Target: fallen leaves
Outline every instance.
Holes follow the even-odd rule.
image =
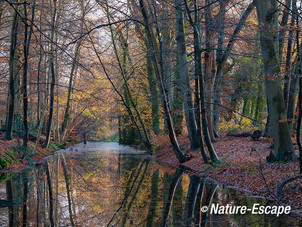
[[[271,139],[267,138],[262,138],[258,141],[253,141],[248,137],[230,137],[226,136],[218,139],[214,144],[216,152],[221,161],[220,165],[215,167],[203,163],[199,150],[194,151],[190,151],[189,139],[185,137],[180,137],[179,142],[184,152],[189,154],[193,157],[189,161],[183,164],[194,172],[202,175],[206,175],[215,180],[225,185],[249,191],[254,195],[263,196],[268,199],[275,198],[279,184],[285,180],[299,173],[299,165],[298,161],[287,163],[266,163],[266,155],[267,157],[272,149],[265,149],[273,143]],[[284,190],[283,202],[293,207],[291,208],[302,210],[302,180],[297,180],[297,182],[293,182],[296,186],[288,185]],[[169,143],[161,143],[157,141],[159,146],[155,157],[163,163],[167,163],[177,168],[178,162]],[[295,144],[295,151],[298,155],[298,149]],[[162,137],[160,141],[166,141]]]

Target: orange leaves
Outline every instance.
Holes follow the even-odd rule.
[[[282,123],[287,122],[287,119],[282,119],[284,120],[280,120],[277,122]]]
[[[295,119],[291,118],[293,119],[285,119],[277,121],[280,123],[289,122],[295,122]]]
[[[278,186],[281,182],[299,172],[299,167],[298,162],[288,163],[278,163],[266,164],[266,156],[270,154],[270,149],[264,149],[273,143],[272,139],[265,138],[261,138],[260,141],[253,141],[249,138],[221,137],[214,145],[215,148],[218,155],[222,160],[222,164],[218,166],[204,165],[200,154],[199,150],[194,151],[189,154],[194,158],[183,164],[195,173],[206,175],[215,180],[226,185],[241,189],[261,196],[270,197],[266,184],[267,184],[271,192],[275,194]],[[158,159],[163,160],[170,165],[174,166],[177,165],[177,161],[174,157],[172,147],[167,144],[159,148],[157,154],[155,155]],[[302,188],[302,186],[289,194],[287,190],[285,194],[286,199],[284,202],[301,210],[302,210],[302,196],[300,195]],[[186,151],[189,152],[189,139],[181,137],[179,139],[181,147]],[[259,160],[261,160],[262,168],[260,168]],[[296,146],[295,148],[296,153],[298,152]],[[262,175],[264,176],[266,183],[264,181]]]

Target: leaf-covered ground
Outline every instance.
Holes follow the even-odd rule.
[[[35,147],[35,143],[31,141],[29,141],[27,154],[25,158],[22,157],[23,155],[22,147],[21,147],[23,140],[18,138],[13,138],[15,139],[9,141],[4,139],[4,135],[2,133],[0,136],[0,171],[14,170],[21,169],[27,166],[27,165],[31,165],[36,163],[40,161],[46,157],[50,155],[55,151],[59,149],[56,145],[51,144],[49,148],[42,148],[40,144],[34,153],[33,152],[33,148]],[[2,165],[4,163],[7,165]]]
[[[215,149],[221,161],[220,165],[214,166],[203,163],[199,150],[194,151],[190,151],[189,142],[189,138],[179,138],[179,142],[184,152],[193,157],[190,160],[182,164],[192,171],[201,175],[207,176],[226,186],[231,186],[245,191],[249,194],[261,196],[274,201],[278,200],[285,204],[291,205],[292,209],[302,210],[302,180],[296,180],[287,185],[283,190],[283,194],[281,198],[277,198],[277,187],[285,180],[299,174],[299,161],[288,163],[267,163],[266,158],[272,149],[265,149],[272,144],[272,140],[267,138],[262,138],[258,141],[254,141],[249,137],[235,137],[225,136],[217,140],[214,144]],[[178,162],[175,156],[166,136],[160,136],[155,139],[158,147],[155,156],[161,163],[172,166],[177,166]],[[298,156],[298,147],[294,145],[295,152]]]

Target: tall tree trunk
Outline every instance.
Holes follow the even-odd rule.
[[[212,141],[215,141],[213,127],[213,100],[214,84],[216,75],[216,71],[215,48],[215,31],[213,23],[213,5],[211,4],[214,0],[205,0],[205,4],[207,7],[205,10],[205,42],[204,63],[204,81],[205,85],[204,87],[205,101],[207,102],[206,107],[206,114],[208,125],[208,130]]]
[[[284,44],[285,35],[286,31],[285,26],[287,25],[289,16],[289,11],[291,4],[291,2],[292,0],[286,0],[285,3],[283,11],[283,14],[280,25],[279,38],[279,52],[280,62],[282,62],[282,56]],[[293,0],[294,1],[296,0]]]
[[[72,93],[72,87],[74,83],[74,75],[76,74],[77,70],[77,64],[79,57],[80,53],[80,49],[82,42],[82,40],[79,40],[76,45],[75,50],[74,56],[70,73],[68,89],[66,106],[65,110],[63,124],[62,122],[61,128],[62,142],[65,138],[66,132],[70,118],[71,97]],[[80,34],[78,35],[82,36],[84,26],[85,14],[84,4],[82,0],[81,5],[81,9],[80,28]]]
[[[301,60],[302,60],[301,56],[299,40],[299,29],[297,29],[296,33],[297,50],[298,58],[298,70],[299,84],[299,88],[298,107],[298,111],[297,128],[296,137],[299,150],[299,159],[300,173],[302,173],[302,147],[300,139],[300,133],[302,117],[302,79],[301,77],[302,73]],[[299,14],[296,15],[296,20],[297,28],[299,27]]]
[[[296,0],[292,0],[292,10],[293,12],[291,17],[290,28],[288,35],[287,51],[286,56],[285,72],[284,79],[284,95],[285,105],[287,108],[291,108],[289,106],[289,98],[290,80],[290,75],[292,75],[291,64],[292,55],[293,37],[293,28],[295,24],[295,16],[294,12],[298,11],[297,10],[297,6],[296,5],[297,1]]]
[[[152,58],[154,68],[161,95],[162,103],[165,115],[169,136],[174,152],[177,158],[181,163],[187,161],[187,158],[180,148],[175,134],[174,127],[171,116],[170,111],[170,107],[168,99],[167,92],[163,79],[164,71],[162,55],[163,48],[162,47],[162,42],[158,26],[156,23],[157,37],[158,42],[159,40],[159,48],[157,45],[156,39],[154,34],[150,27],[149,19],[147,13],[145,5],[144,0],[139,0],[140,11],[141,11],[145,23],[146,33],[147,33],[148,47],[149,48],[154,51]]]
[[[30,29],[28,35],[28,26],[25,22],[24,41],[24,53],[23,74],[23,121],[25,133],[24,132],[23,143],[23,148],[24,148],[23,152],[23,156],[25,156],[27,152],[28,140],[29,133],[28,118],[28,99],[27,84],[28,64],[28,60],[30,44],[33,27],[34,20],[35,10],[36,1],[34,1],[32,7],[32,12]],[[25,3],[24,5],[24,16],[26,20],[27,18],[27,8]]]
[[[143,132],[145,144],[147,148],[147,149],[151,149],[151,142],[146,128],[136,104],[133,99],[131,91],[129,87],[128,80],[126,73],[127,69],[127,57],[129,56],[128,51],[128,44],[127,40],[123,37],[122,33],[120,33],[121,42],[124,58],[123,56],[123,61],[121,61],[118,52],[117,47],[114,36],[113,29],[112,25],[110,25],[109,26],[111,35],[111,39],[113,46],[114,53],[118,63],[124,83],[125,92],[127,97],[129,101],[128,105],[133,107],[141,127]],[[106,1],[106,7],[105,9],[107,17],[108,23],[110,24],[111,22],[110,14],[109,10],[108,1]]]
[[[62,141],[65,139],[66,131],[70,117],[70,106],[72,90],[73,81],[74,75],[76,72],[77,63],[78,57],[80,50],[81,43],[80,41],[76,44],[75,55],[72,64],[69,80],[68,91],[67,95],[67,99],[65,111],[63,123],[62,122],[61,129]]]
[[[159,135],[160,133],[160,104],[158,87],[156,83],[156,78],[154,74],[154,68],[153,70],[152,60],[150,56],[150,53],[147,53],[146,59],[147,63],[147,72],[149,87],[150,92],[151,96],[150,98],[152,113],[151,112],[152,122],[152,129],[156,135]]]
[[[50,43],[51,41],[50,57],[49,62],[50,60],[49,69],[51,77],[50,92],[50,93],[49,114],[47,124],[46,135],[46,139],[44,145],[43,143],[43,147],[48,147],[50,141],[52,122],[53,118],[54,98],[54,91],[56,78],[55,74],[54,61],[55,56],[54,55],[54,36],[56,24],[57,6],[57,0],[53,0],[53,12],[51,24],[51,32]]]
[[[261,82],[259,82],[258,87],[258,91],[256,103],[255,114],[254,120],[255,118],[256,122],[260,122],[262,119],[264,104],[264,99],[262,93],[263,87],[261,86],[263,86]]]
[[[285,104],[287,108],[287,114],[289,129],[290,133],[294,132],[293,131],[294,111],[296,102],[297,87],[298,79],[295,74],[296,70],[297,69],[292,69],[291,64],[292,55],[293,37],[293,29],[289,30],[288,39],[286,61],[284,81],[284,96]],[[292,11],[297,13],[297,2],[296,0],[292,0]],[[292,14],[290,26],[292,28],[295,26],[295,14],[293,13]]]
[[[7,115],[6,130],[5,139],[10,140],[12,140],[13,123],[15,108],[15,90],[17,73],[15,68],[16,66],[16,61],[17,41],[18,27],[19,21],[19,17],[17,12],[15,12],[12,26],[11,35],[10,55],[9,64],[9,96],[8,98],[9,102],[8,106]]]
[[[195,12],[195,22],[191,16],[191,10],[189,9],[188,2],[185,0],[186,9],[190,23],[193,28],[194,34],[194,47],[195,69],[195,77],[197,78],[195,81],[195,85],[196,89],[195,94],[199,103],[195,103],[198,107],[197,110],[199,110],[199,114],[198,118],[199,120],[199,124],[202,128],[201,127],[198,133],[200,141],[200,151],[202,156],[205,163],[210,159],[205,150],[204,145],[203,134],[205,137],[205,142],[208,148],[211,158],[213,162],[218,162],[219,160],[214,150],[208,131],[208,126],[206,116],[204,89],[204,80],[202,72],[202,53],[200,43],[201,43],[200,39],[199,28],[198,18]],[[197,1],[194,1],[195,9],[197,9]]]
[[[295,110],[297,99],[298,84],[298,80],[299,80],[295,73],[294,72],[291,76],[290,83],[288,101],[287,115],[289,131],[291,133],[293,132],[293,128],[295,115]]]
[[[226,6],[228,2],[229,1],[219,0],[219,8],[218,21],[219,25],[218,30],[217,49],[216,56],[216,62],[217,66],[221,61],[223,54],[223,50],[225,35],[225,22]],[[214,86],[214,96],[213,117],[213,125],[214,135],[215,137],[219,137],[218,133],[217,132],[218,123],[220,116],[221,93],[220,90],[221,90],[223,79],[221,74],[218,78],[217,70],[216,72],[216,76]]]
[[[140,26],[136,23],[135,26],[136,32],[142,37],[146,50],[146,69],[149,87],[150,93],[151,112],[152,124],[152,128],[153,132],[157,135],[159,135],[161,131],[160,126],[160,119],[161,115],[160,110],[160,95],[157,82],[156,79],[155,71],[153,65],[152,56],[153,54],[148,47],[148,42]],[[169,26],[164,27],[163,36],[163,41],[167,47],[168,46],[169,46],[171,41],[169,28],[165,28]],[[167,70],[171,70],[170,67],[170,59],[167,58],[171,55],[169,55],[169,50],[166,49],[164,58],[166,59],[165,63],[165,67]],[[166,78],[167,81],[166,84],[168,90],[168,94],[171,84],[171,78]],[[131,13],[135,13],[134,12],[132,7],[135,7],[133,1],[130,5],[130,6]],[[166,73],[166,77],[170,76],[171,73],[168,75],[167,71]]]
[[[182,86],[181,82],[180,73],[176,70],[174,74],[173,81],[173,91],[172,110],[172,115],[174,127],[176,135],[177,136],[183,133],[183,127],[184,115],[183,116],[184,109],[184,105],[182,97],[181,99],[182,94],[182,90],[181,86]]]
[[[269,108],[268,108],[274,142],[274,158],[278,161],[291,161],[296,159],[288,128],[286,111],[282,86],[282,80],[280,77],[280,66],[278,46],[278,41],[276,33],[271,31],[273,29],[277,29],[277,11],[277,1],[275,0],[267,1],[255,0],[259,24],[260,34],[260,38],[264,68],[265,76],[265,85]]]
[[[175,0],[176,16],[176,31],[177,51],[178,55],[177,56],[177,70],[180,74],[183,97],[185,115],[187,127],[188,132],[192,150],[198,148],[199,144],[197,133],[197,129],[194,110],[193,107],[192,95],[191,91],[189,75],[188,63],[187,59],[186,46],[184,30],[184,18],[183,11],[184,11],[182,6],[183,2],[182,0]]]

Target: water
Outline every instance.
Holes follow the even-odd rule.
[[[218,185],[208,179],[201,178],[197,176],[188,174],[185,169],[173,169],[162,166],[140,151],[113,143],[90,143],[86,145],[80,144],[56,154],[37,166],[28,168],[20,172],[4,174],[0,176],[3,181],[0,186],[0,226],[20,226],[24,224],[31,226],[159,226],[165,224],[169,226],[299,226],[298,220],[288,216],[264,215],[253,215],[249,213],[242,215],[237,214],[225,215],[202,213],[201,208],[210,204],[224,205],[228,204],[252,207],[255,202],[264,205],[269,205],[265,199],[247,197],[244,193]],[[11,205],[10,201],[16,203]]]

